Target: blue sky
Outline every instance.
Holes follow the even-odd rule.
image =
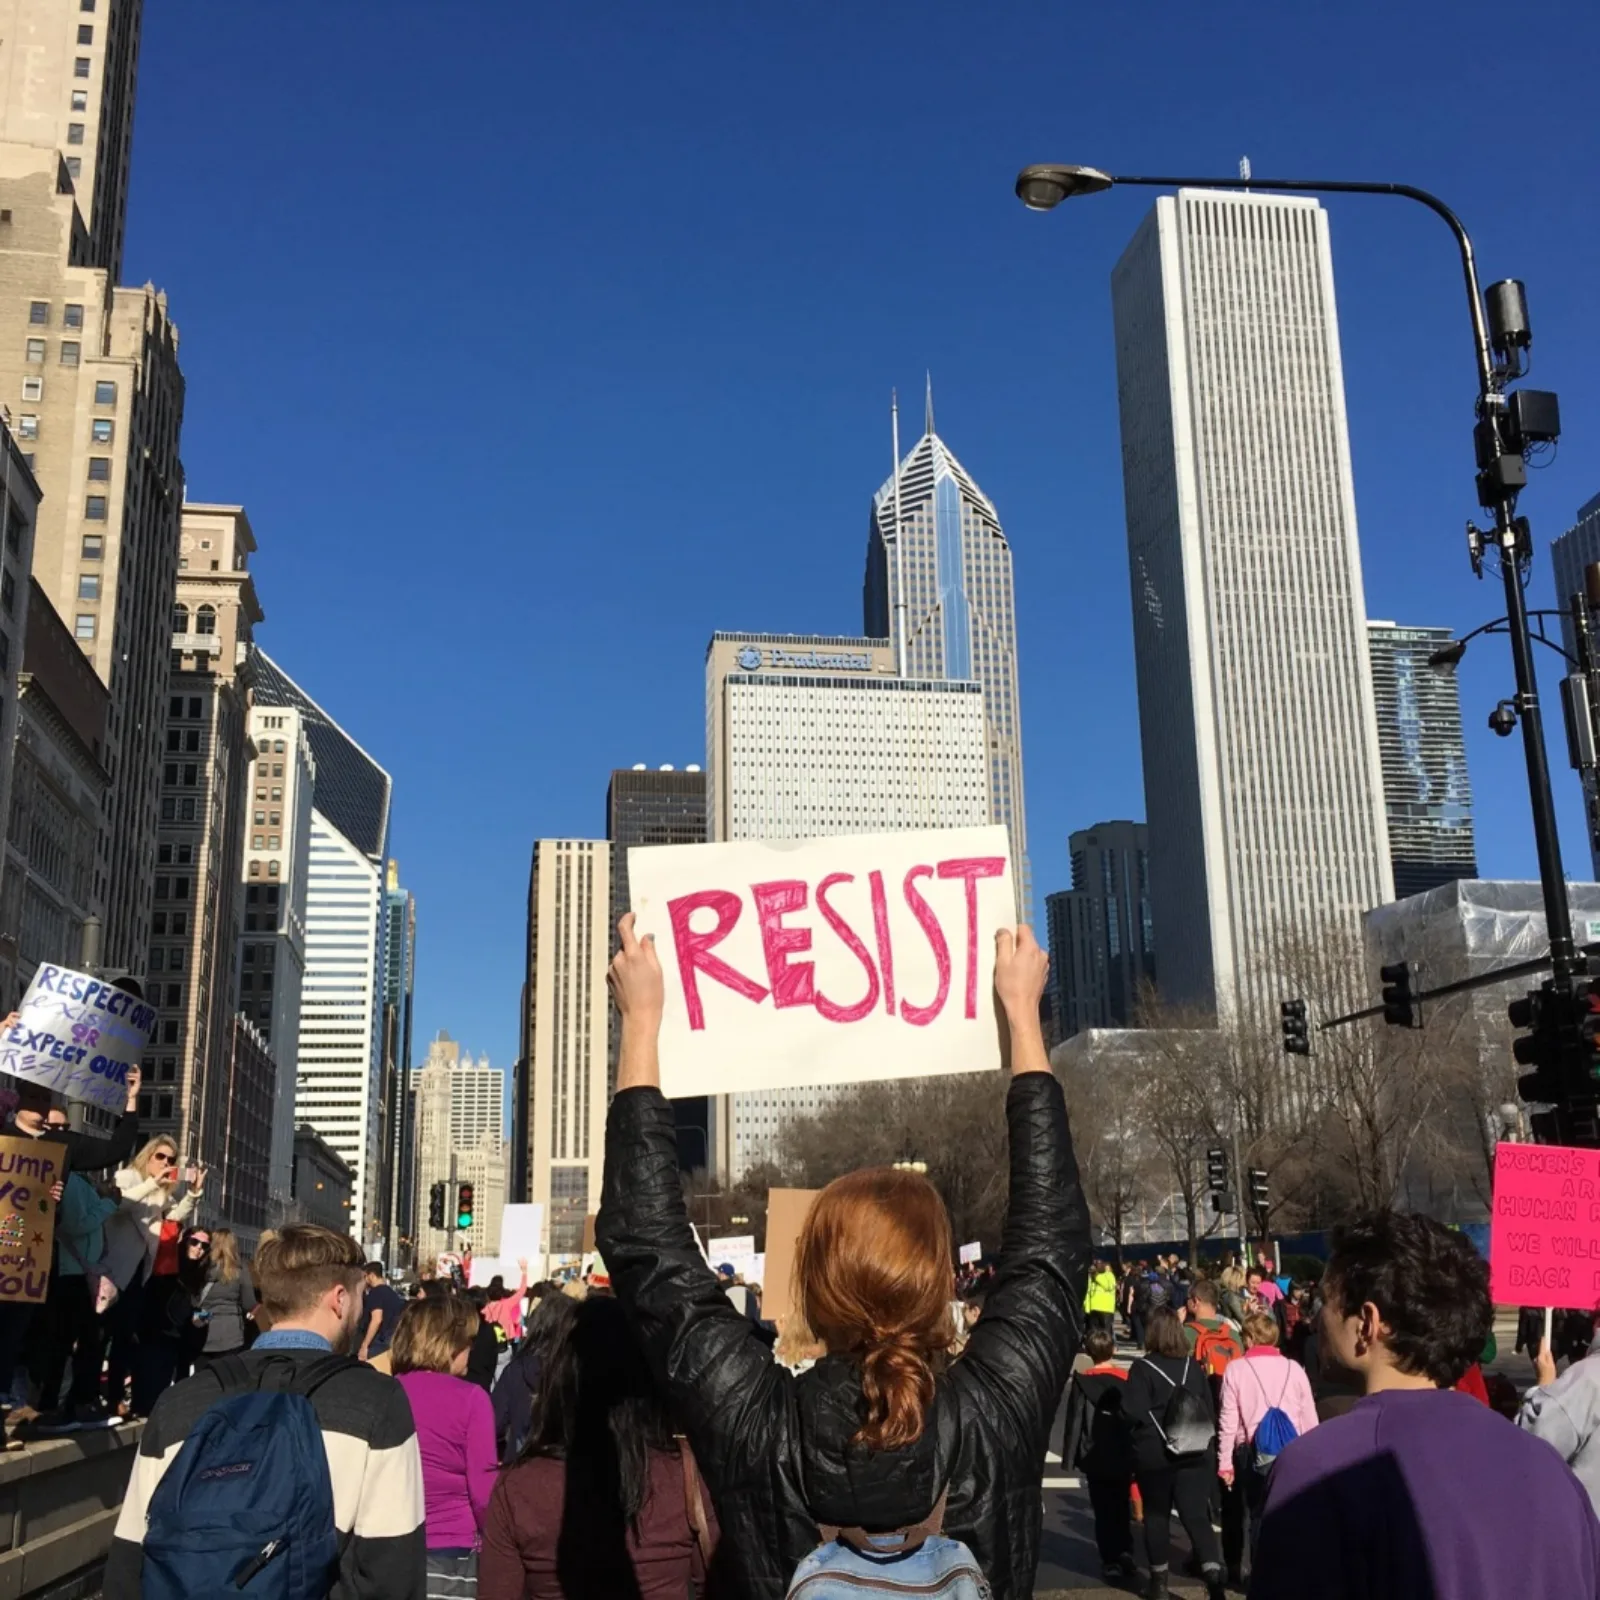
[[[940,432],[997,504],[1015,550],[1031,853],[1038,893],[1066,885],[1068,831],[1143,811],[1109,309],[1109,271],[1152,199],[1133,189],[1034,217],[1010,193],[1022,163],[1073,160],[1124,171],[1230,175],[1247,154],[1257,174],[1408,180],[1451,199],[1474,233],[1485,277],[1528,281],[1538,382],[1560,391],[1566,443],[1523,499],[1537,538],[1536,603],[1552,603],[1547,544],[1600,486],[1596,190],[1600,129],[1590,111],[1600,15],[1592,5],[1444,3],[1087,8],[1062,4],[606,4],[147,0],[125,277],[169,290],[189,391],[182,442],[191,498],[245,503],[259,538],[260,641],[395,775],[393,850],[419,903],[417,1047],[441,1026],[503,1067],[515,1057],[529,850],[535,836],[601,836],[609,769],[703,758],[703,649],[712,630],[857,631],[869,496],[889,471],[888,390],[916,402],[932,368]],[[1400,200],[1345,199],[1330,206],[1369,614],[1467,628],[1501,611],[1499,585],[1471,579],[1461,531],[1472,505],[1470,346],[1453,245],[1437,220]],[[1484,716],[1512,686],[1503,640],[1475,644],[1461,672],[1484,873],[1533,875],[1520,742],[1489,735]],[[1587,876],[1578,788],[1554,750],[1568,868]]]

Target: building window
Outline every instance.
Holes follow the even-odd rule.
[[[9,673],[9,638],[4,632],[0,630],[0,674]]]
[[[188,716],[192,718],[198,718],[202,716],[202,699],[198,696],[190,696],[188,702]]]
[[[107,498],[102,495],[91,495],[86,497],[84,514],[87,520],[107,520]]]
[[[170,822],[176,820],[176,803],[171,797],[161,800],[161,817],[163,821]]]
[[[180,750],[181,736],[181,731],[175,728],[168,728],[166,739],[166,748],[169,753],[176,753]],[[170,861],[171,845],[163,845],[161,859]]]
[[[72,329],[82,329],[84,321],[84,307],[80,304],[67,304],[63,310],[63,326]]]
[[[193,798],[185,798],[180,801],[179,808],[179,820],[185,822],[194,822],[196,814],[196,804]]]
[[[72,90],[71,95],[70,109],[77,112],[87,112],[88,90]]]
[[[260,851],[265,848],[264,835],[260,833],[257,833],[252,836],[252,849]]]
[[[154,898],[158,900],[167,900],[170,896],[170,877],[165,875],[158,875],[154,881]]]
[[[280,876],[280,862],[276,860],[269,860],[267,869],[269,877],[276,878]]]
[[[99,534],[85,534],[82,538],[81,558],[87,560],[98,560],[103,559],[104,536]]]
[[[91,61],[87,58],[80,57],[75,59],[74,76],[80,79],[88,79],[91,75]]]
[[[14,610],[16,583],[12,572],[7,569],[0,573],[0,606],[10,615]]]
[[[96,0],[80,0],[80,11],[87,13],[93,13],[96,8]]]
[[[117,386],[114,380],[98,380],[95,385],[94,404],[99,405],[115,405],[117,398]]]
[[[181,718],[183,714],[184,700],[182,696],[172,696],[169,702],[169,718]]]
[[[45,341],[41,338],[31,338],[26,341],[26,360],[31,364],[42,364],[45,358]]]
[[[81,46],[92,46],[94,37],[93,25],[80,24],[77,31],[77,43]]]
[[[182,771],[182,786],[192,788],[197,786],[197,766],[193,764],[184,764]]]
[[[188,633],[189,615],[187,607],[182,604],[177,604],[174,608],[172,622],[172,631],[176,634]]]
[[[171,1007],[178,1006],[181,1002],[181,986],[177,984],[167,984],[166,989],[166,1006]]]
[[[101,579],[99,573],[85,573],[80,575],[78,583],[78,599],[83,600],[98,600],[100,596],[100,587]]]
[[[196,609],[196,633],[203,635],[214,635],[216,631],[216,613],[214,607],[204,603]]]
[[[187,876],[175,876],[172,881],[173,892],[171,897],[177,900],[185,900],[189,898],[191,879]]]
[[[39,436],[39,417],[35,414],[21,414],[18,421],[18,437],[24,440],[36,440]]]
[[[81,347],[78,341],[63,341],[60,347],[60,364],[71,367],[78,367],[80,360]]]
[[[44,390],[44,384],[42,376],[31,376],[23,378],[22,387],[22,400],[34,402],[42,401]]]
[[[30,302],[30,310],[29,323],[36,326],[43,326],[48,325],[50,308],[48,302]]]
[[[163,782],[170,785],[176,784],[178,773],[177,764],[168,763],[163,766]]]
[[[96,635],[96,617],[92,614],[77,614],[75,620],[75,637],[81,641],[93,640]]]
[[[72,156],[67,158],[66,165],[70,176],[75,180],[81,177],[82,162],[80,157]]]
[[[249,877],[258,879],[261,875],[261,862],[258,860],[251,860],[249,867]]]
[[[111,443],[114,437],[114,421],[110,419],[95,419],[92,424],[92,443],[106,445]]]
[[[81,146],[84,142],[84,123],[73,122],[68,124],[67,141],[68,145]]]
[[[200,748],[200,733],[198,729],[190,729],[184,733],[184,750],[189,753],[198,753]]]
[[[281,835],[268,835],[268,842],[267,847],[269,850],[281,848]]]
[[[95,482],[109,482],[111,475],[111,461],[109,457],[101,456],[92,456],[88,462],[88,480]]]

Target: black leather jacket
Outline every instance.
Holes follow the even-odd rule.
[[[818,1523],[887,1531],[917,1524],[948,1486],[945,1531],[973,1549],[998,1598],[1032,1595],[1041,1523],[1041,1483],[1047,1439],[1077,1343],[1091,1241],[1061,1090],[1051,1075],[1017,1077],[1009,1089],[1010,1197],[999,1270],[964,1354],[940,1376],[927,1424],[919,1440],[902,1450],[872,1454],[848,1443],[860,1424],[859,1372],[849,1360],[829,1356],[797,1379],[774,1362],[770,1348],[729,1302],[693,1240],[679,1177],[672,1105],[654,1089],[632,1089],[616,1095],[609,1112],[603,1198],[596,1229],[597,1247],[698,1458],[721,1524],[716,1591],[765,1600],[784,1596],[796,1565],[819,1544]]]

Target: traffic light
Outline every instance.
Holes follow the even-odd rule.
[[[1519,1066],[1532,1069],[1519,1075],[1518,1095],[1525,1102],[1544,1108],[1531,1113],[1528,1120],[1537,1142],[1600,1148],[1600,997],[1591,986],[1576,994],[1551,982],[1510,1003],[1507,1015],[1519,1035],[1512,1043],[1513,1058]]]
[[[1220,1147],[1214,1147],[1207,1150],[1207,1165],[1208,1187],[1214,1194],[1227,1189],[1229,1178],[1229,1164],[1226,1150]]]
[[[457,1203],[456,1228],[460,1230],[471,1229],[474,1221],[474,1185],[470,1183],[462,1183],[458,1186]]]
[[[428,1225],[435,1230],[443,1230],[445,1225],[445,1210],[446,1184],[442,1181],[437,1181],[430,1187]]]
[[[1250,1207],[1259,1214],[1265,1215],[1270,1205],[1268,1174],[1262,1169],[1250,1169],[1247,1174],[1248,1199]]]
[[[1383,984],[1382,997],[1384,1022],[1389,1025],[1417,1028],[1422,1027],[1421,1006],[1416,994],[1416,965],[1408,961],[1384,966],[1380,969],[1380,978]]]
[[[1292,999],[1282,1002],[1281,1009],[1284,1053],[1291,1055],[1309,1055],[1311,1051],[1309,1036],[1307,1003],[1302,999]]]

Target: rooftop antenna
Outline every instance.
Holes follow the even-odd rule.
[[[1252,177],[1252,166],[1248,156],[1242,156],[1238,164],[1239,176],[1243,182],[1249,183]]]
[[[934,417],[931,382],[931,370],[926,373],[925,426],[925,432],[931,436],[934,432]]]
[[[895,620],[896,670],[898,678],[905,678],[906,630],[906,613],[905,579],[901,530],[901,470],[897,390],[892,390],[891,401],[893,468],[893,506],[895,557],[895,583],[896,587]]]

